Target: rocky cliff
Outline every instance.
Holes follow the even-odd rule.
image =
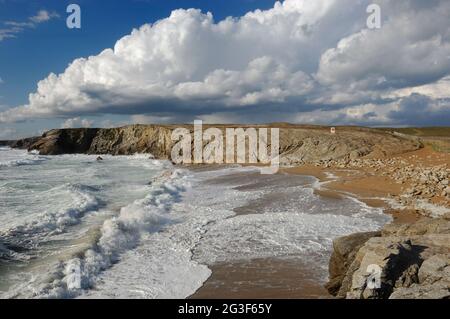
[[[330,261],[330,280],[326,287],[330,293],[339,298],[360,299],[450,299],[450,213],[440,218],[430,218],[424,217],[412,224],[388,224],[380,233],[361,233],[339,238],[334,241],[334,251]],[[371,265],[376,265],[380,267],[380,287],[373,289],[367,285]]]
[[[336,134],[331,134],[329,128],[312,126],[281,125],[280,134],[280,151],[282,164],[297,164],[336,159],[351,159],[363,157],[387,156],[418,149],[422,146],[418,140],[395,135],[388,132],[382,132],[365,128],[344,127],[338,128]],[[103,129],[60,129],[47,132],[30,146],[28,150],[37,150],[43,155],[54,155],[68,153],[105,154],[122,155],[138,153],[152,153],[156,158],[166,159],[170,157],[172,147],[171,132],[177,126],[163,125],[134,125],[119,128]],[[187,129],[193,130],[192,126],[184,125]],[[226,129],[223,125],[218,128]],[[204,126],[205,130],[209,126]]]
[[[54,130],[44,133],[42,137],[29,147],[29,150],[37,150],[42,155],[52,155],[81,153],[88,154],[101,154],[124,155],[139,153],[150,153],[159,158],[167,159],[170,154],[172,142],[171,141],[171,129],[167,126],[151,126],[135,125],[118,128],[104,129],[89,128],[77,129],[60,129]]]

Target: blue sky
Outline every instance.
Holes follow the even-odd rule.
[[[47,129],[63,127],[114,126],[135,123],[180,123],[201,119],[209,123],[286,121],[299,123],[340,125],[347,124],[374,126],[413,126],[450,125],[450,2],[445,0],[425,2],[414,0],[287,0],[277,3],[272,0],[79,0],[75,1],[53,0],[0,0],[0,139],[36,135]],[[81,6],[82,28],[78,30],[66,28],[66,6],[74,2]],[[373,1],[380,6],[382,25],[380,29],[369,29],[367,8]]]
[[[137,28],[146,23],[151,23],[170,15],[172,10],[180,8],[199,8],[206,12],[211,11],[217,20],[221,20],[228,16],[239,16],[249,11],[260,8],[265,9],[272,7],[275,1],[271,0],[133,0],[80,0],[76,1],[54,0],[0,0],[0,22],[9,21],[24,22],[41,10],[58,13],[59,17],[17,34],[16,38],[0,41],[0,76],[4,82],[0,87],[0,105],[16,106],[27,102],[28,94],[34,90],[38,81],[44,78],[51,72],[59,73],[64,71],[68,64],[76,58],[94,55],[106,48],[113,46],[115,42],[123,36],[129,34],[133,28]],[[66,24],[66,7],[72,3],[78,3],[82,10],[82,29],[67,29]]]

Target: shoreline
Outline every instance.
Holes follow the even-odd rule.
[[[387,188],[384,194],[377,190],[371,190],[368,188],[363,189],[358,187],[360,185],[346,185],[345,182],[345,174],[338,174],[341,176],[336,176],[337,171],[328,169],[318,168],[312,165],[306,165],[302,166],[282,169],[282,172],[289,174],[296,174],[306,176],[312,176],[318,179],[322,186],[313,190],[318,195],[325,197],[336,199],[340,199],[346,197],[351,197],[360,201],[373,208],[381,208],[385,214],[389,215],[393,218],[393,222],[401,224],[417,222],[422,216],[410,209],[394,209],[388,202],[388,197],[395,190]],[[329,173],[333,174],[333,177],[327,176]],[[323,187],[323,183],[326,183]]]
[[[272,257],[270,258],[224,262],[210,265],[211,275],[195,293],[187,298],[192,299],[299,299],[325,299],[336,298],[327,291],[324,283],[308,277],[309,269],[300,258],[282,258]],[[324,197],[339,200],[350,197],[355,199],[373,208],[382,208],[384,213],[391,215],[393,219],[403,220],[402,214],[395,211],[388,211],[388,204],[378,199],[362,198],[356,194],[341,191],[321,185],[319,189],[315,186],[311,186],[315,194]],[[330,176],[330,171],[308,165],[280,169],[278,174],[297,175],[317,178],[319,183],[338,182],[340,178]],[[241,211],[241,207],[235,207],[236,216],[247,213]],[[199,167],[193,166],[188,169],[198,170],[209,169],[203,166]],[[416,220],[417,216],[412,214],[406,220]],[[286,284],[280,287],[279,282]],[[212,166],[211,170],[218,169]]]
[[[449,298],[450,280],[444,269],[450,264],[450,206],[448,182],[450,169],[450,157],[448,153],[437,152],[429,146],[422,149],[388,158],[326,163],[285,169],[285,173],[313,175],[321,181],[323,188],[315,192],[323,196],[351,196],[365,203],[369,206],[382,208],[384,213],[392,216],[393,220],[374,233],[358,233],[338,238],[333,243],[334,250],[329,262],[329,281],[325,286],[331,294],[338,298],[363,299],[378,298],[401,299],[434,299]],[[374,264],[378,265],[383,273],[381,289],[371,289],[363,284],[367,277],[366,267]]]
[[[326,285],[310,280],[305,276],[298,278],[298,273],[307,273],[299,262],[296,267],[292,267],[288,261],[274,258],[270,258],[263,260],[257,260],[216,264],[211,266],[212,274],[208,280],[189,298],[285,298],[335,298],[331,293],[326,291]],[[314,187],[314,193],[320,196],[335,199],[350,197],[362,202],[373,208],[381,208],[384,213],[392,217],[392,221],[383,226],[378,232],[382,231],[386,227],[390,229],[399,229],[403,227],[414,227],[415,223],[428,218],[412,207],[395,208],[390,201],[394,197],[400,197],[404,192],[405,186],[397,183],[389,176],[382,176],[364,168],[329,168],[310,164],[294,167],[282,168],[278,174],[310,176],[317,178],[319,182],[319,187]],[[277,280],[281,280],[283,274],[288,277],[293,276],[302,282],[302,291],[288,285],[283,288],[265,290],[258,287],[250,291],[246,289],[233,292],[233,283],[240,283],[245,282],[246,275],[250,275],[259,282],[267,281],[266,275],[276,273]],[[415,157],[414,153],[423,153],[422,155],[429,157],[429,149],[424,149],[405,155]],[[271,273],[263,266],[275,266]],[[218,291],[219,295],[210,296]],[[404,158],[405,154],[401,154],[399,158]],[[333,256],[329,260],[331,266]],[[248,271],[253,269],[252,274]],[[445,158],[449,155],[445,154]]]

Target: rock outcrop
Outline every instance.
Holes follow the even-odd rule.
[[[27,149],[32,145],[38,141],[41,137],[31,137],[23,139],[15,140],[0,141],[0,146],[8,146],[12,148],[25,149]]]
[[[171,141],[171,128],[162,126],[153,126],[136,125],[119,128],[103,129],[88,128],[80,129],[58,129],[47,132],[35,143],[29,147],[29,150],[38,150],[41,155],[48,155],[71,154],[81,153],[86,154],[97,154],[128,155],[138,153],[150,153],[159,158],[163,159],[167,159],[170,154],[172,142]]]
[[[293,127],[280,130],[280,152],[282,155],[282,163],[293,165],[340,160],[347,161],[360,158],[369,158],[391,156],[419,149],[423,146],[418,138],[406,138],[394,135],[394,134],[366,128],[348,127],[337,128],[336,134],[331,134],[329,130],[305,128],[297,128]]]
[[[334,243],[334,251],[330,263],[330,281],[327,286],[330,293],[340,298],[359,299],[389,298],[393,299],[450,298],[450,224],[450,215],[448,214],[440,218],[432,219],[425,217],[411,224],[399,225],[391,224],[386,226],[381,233],[372,237],[369,233],[351,235],[337,239]],[[380,270],[379,277],[379,285],[371,286],[368,281],[374,267]]]
[[[280,144],[281,164],[292,165],[327,160],[346,159],[384,155],[394,155],[409,151],[416,150],[422,146],[419,140],[415,139],[400,137],[390,133],[364,128],[346,127],[338,128],[337,134],[331,134],[329,128],[310,126],[281,125],[280,134]],[[37,150],[43,155],[53,155],[69,153],[103,154],[124,155],[138,153],[152,153],[156,158],[166,159],[170,157],[172,147],[174,143],[171,139],[171,132],[178,126],[162,125],[135,125],[118,128],[104,129],[60,129],[47,132],[35,143],[30,146],[29,150]],[[194,127],[187,125],[183,125],[192,132]],[[217,126],[224,131],[225,125]],[[275,124],[267,127],[277,127]],[[210,127],[205,125],[204,129]]]
[[[87,128],[85,129],[64,129],[52,130],[43,134],[41,138],[29,147],[29,150],[38,150],[40,154],[45,155],[73,154],[78,153],[88,153],[93,139],[96,135],[99,129],[91,129]]]

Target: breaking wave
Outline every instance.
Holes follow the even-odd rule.
[[[32,249],[44,237],[62,233],[66,231],[67,227],[75,225],[79,223],[81,218],[89,211],[93,211],[98,207],[99,203],[97,199],[92,193],[92,188],[87,186],[75,184],[67,184],[50,189],[48,192],[52,194],[56,199],[60,196],[67,195],[71,198],[70,204],[66,207],[56,210],[48,210],[36,215],[30,220],[0,232],[0,240],[4,243],[25,249]]]
[[[59,264],[54,277],[48,282],[32,290],[32,297],[43,298],[72,298],[77,296],[94,285],[96,278],[100,273],[119,261],[121,254],[138,246],[142,234],[160,231],[166,225],[174,222],[168,214],[173,204],[179,200],[181,194],[189,184],[184,171],[175,170],[167,180],[159,185],[155,185],[154,189],[143,199],[137,200],[129,205],[122,207],[118,216],[105,221],[101,227],[99,238],[91,248],[84,252],[81,256]]]

